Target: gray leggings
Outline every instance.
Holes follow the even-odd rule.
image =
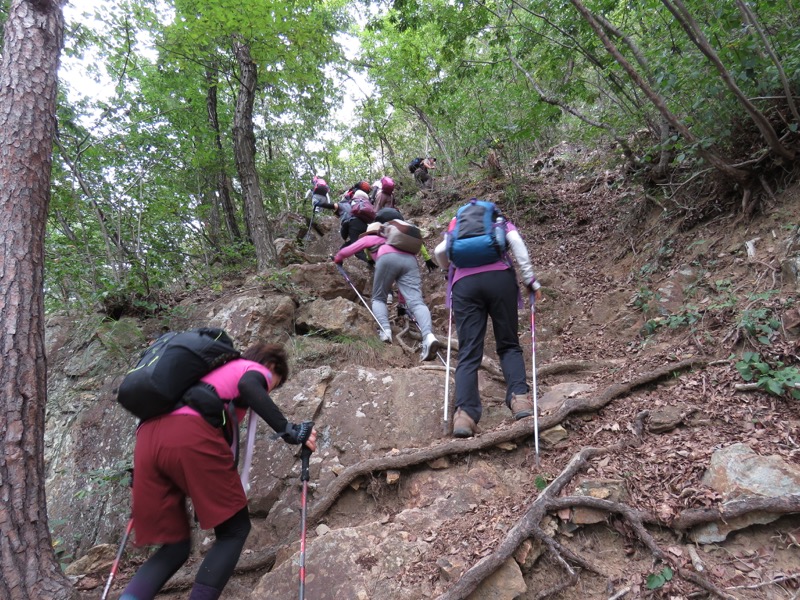
[[[407,253],[390,252],[382,255],[377,259],[373,281],[372,298],[372,310],[386,332],[391,331],[386,300],[392,285],[396,280],[400,292],[406,300],[407,305],[420,327],[423,338],[431,332],[432,325],[430,313],[422,298],[420,272],[416,257]]]

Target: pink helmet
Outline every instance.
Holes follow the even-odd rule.
[[[393,179],[385,175],[381,180],[381,187],[382,191],[388,194],[393,192],[395,185]]]

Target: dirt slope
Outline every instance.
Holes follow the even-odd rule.
[[[595,156],[561,147],[555,161],[539,161],[512,199],[507,181],[437,179],[436,188],[403,200],[406,216],[429,228],[429,248],[435,245],[444,222],[464,200],[474,196],[498,202],[524,235],[546,295],[536,312],[536,366],[589,362],[594,368],[563,370],[538,377],[540,398],[562,386],[584,386],[577,397],[596,398],[615,386],[688,359],[703,358],[703,365],[635,387],[598,408],[571,412],[561,421],[566,438],[554,444],[543,439],[538,466],[530,435],[513,453],[494,455],[496,460],[517,461],[530,468],[530,479],[518,482],[520,492],[516,503],[502,497],[448,523],[435,542],[443,555],[460,543],[459,560],[465,569],[497,549],[545,483],[552,482],[581,448],[610,448],[609,452],[588,461],[580,476],[622,482],[626,505],[669,524],[686,510],[718,506],[721,497],[701,481],[714,450],[742,442],[761,455],[776,455],[795,465],[800,464],[800,401],[734,388],[743,382],[733,363],[744,351],[767,351],[757,337],[770,337],[768,352],[790,364],[797,363],[796,288],[782,278],[780,260],[788,255],[800,209],[799,189],[786,190],[758,216],[746,223],[726,212],[688,229],[671,202],[645,198],[645,191],[612,170],[598,169]],[[580,575],[574,583],[551,555],[522,567],[529,590],[519,598],[539,598],[546,590],[565,587],[550,597],[568,600],[619,597],[637,597],[682,598],[716,596],[759,599],[798,598],[800,565],[800,519],[796,515],[731,534],[725,542],[699,547],[694,558],[684,535],[667,527],[648,527],[654,541],[675,564],[691,570],[694,559],[702,563],[706,588],[679,576],[650,592],[645,579],[664,568],[628,521],[614,516],[596,525],[574,526],[567,509],[550,515],[561,553]],[[411,571],[396,574],[409,586],[426,579],[439,591],[450,589],[441,564],[423,560]],[[257,573],[235,577],[224,598],[249,598]],[[656,433],[649,426],[656,411],[674,413],[674,426]],[[442,299],[442,275],[425,275],[426,298]],[[527,365],[531,365],[530,326],[523,311],[520,327]],[[354,520],[344,496],[331,519]],[[433,308],[437,332],[447,332],[446,310]],[[575,477],[564,487],[563,496],[572,494],[581,478]],[[391,512],[391,498],[383,497],[382,510]],[[746,242],[753,241],[754,255],[748,258]],[[542,407],[543,420],[557,409]],[[637,420],[646,427],[636,437]],[[457,462],[470,460],[469,454],[453,458]],[[615,446],[636,438],[622,450]],[[164,596],[185,597],[186,591]],[[497,358],[488,342],[487,354]]]

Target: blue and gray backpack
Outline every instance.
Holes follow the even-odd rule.
[[[447,256],[452,264],[459,268],[465,268],[476,267],[493,263],[500,260],[505,256],[507,249],[505,222],[501,212],[494,203],[473,198],[469,203],[459,209],[448,230]]]

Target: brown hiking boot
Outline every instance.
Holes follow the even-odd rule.
[[[472,437],[477,431],[477,425],[473,419],[465,412],[459,408],[456,411],[454,415],[453,426],[453,437],[462,438]]]
[[[533,416],[534,412],[534,405],[530,395],[529,394],[519,395],[512,394],[511,397],[510,408],[514,419],[519,420],[523,418]]]

